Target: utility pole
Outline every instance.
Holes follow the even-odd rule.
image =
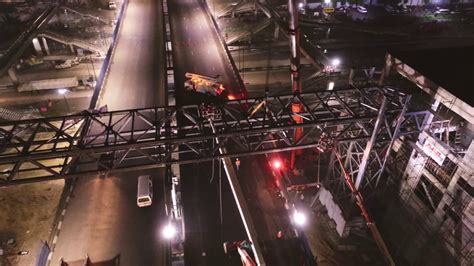
[[[292,88],[293,94],[296,95],[300,94],[302,90],[301,86],[300,71],[300,55],[299,51],[300,47],[300,33],[298,23],[298,8],[296,0],[288,0],[289,21],[290,49],[291,50],[290,65]],[[297,124],[301,124],[303,122],[301,116],[297,115],[302,111],[302,105],[299,101],[295,100],[292,104],[292,112],[296,115],[293,115],[293,119]],[[291,152],[290,168],[294,169],[295,160],[297,155],[301,155],[302,151],[300,150],[295,150]],[[297,141],[302,138],[303,132],[303,128],[296,128],[294,134],[294,140]]]

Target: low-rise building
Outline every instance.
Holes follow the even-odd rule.
[[[459,265],[472,265],[474,253],[474,203],[472,199],[474,195],[474,107],[474,47],[460,48],[439,49],[411,52],[395,52],[387,54],[384,71],[385,77],[391,72],[396,72],[412,82],[422,91],[421,96],[423,102],[430,104],[432,113],[423,121],[424,129],[416,142],[411,144],[412,150],[402,176],[399,194],[402,201],[416,212],[422,224],[423,232],[416,232],[406,244],[407,251],[404,255],[412,264],[421,253],[420,249],[436,238],[450,254],[453,262]],[[410,249],[420,254],[408,254]]]

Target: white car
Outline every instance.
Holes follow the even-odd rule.
[[[365,7],[361,6],[357,6],[357,8],[356,8],[359,13],[367,13],[367,9]]]
[[[445,8],[436,7],[435,15],[436,14],[449,13],[450,11],[449,9]]]
[[[115,1],[109,1],[108,6],[110,10],[115,10],[116,9],[116,5]]]

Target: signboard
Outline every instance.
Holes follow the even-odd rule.
[[[425,140],[425,142],[423,146],[423,151],[438,164],[439,164],[441,167],[443,163],[446,157],[447,156],[440,151],[440,150],[435,147],[435,140],[429,137]]]
[[[326,13],[332,13],[336,10],[332,7],[327,7],[323,9],[323,12]]]

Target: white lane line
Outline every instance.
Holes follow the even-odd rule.
[[[61,220],[58,224],[57,229],[60,230],[62,226],[63,221]]]
[[[194,54],[194,52],[192,50],[191,53],[192,57]]]

